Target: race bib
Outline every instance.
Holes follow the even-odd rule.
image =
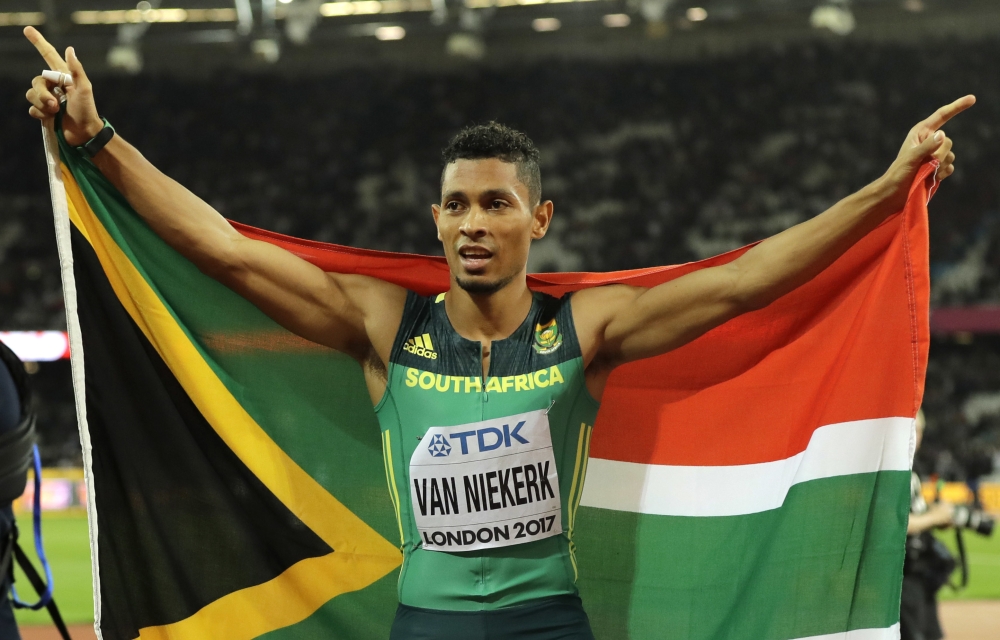
[[[410,460],[410,489],[413,510],[423,549],[439,551],[467,551],[510,546],[561,534],[561,504],[547,411],[540,410],[507,417],[449,427],[432,427],[426,433]]]

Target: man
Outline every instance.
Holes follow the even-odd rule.
[[[885,176],[815,218],[770,238],[728,265],[701,270],[652,289],[609,285],[557,299],[532,293],[525,284],[529,244],[547,233],[554,205],[542,199],[537,149],[525,135],[494,123],[461,131],[445,150],[441,203],[430,207],[452,276],[448,292],[427,299],[371,277],[327,273],[275,246],[246,239],[207,204],[156,169],[99,118],[90,81],[71,47],[63,58],[31,27],[24,32],[53,70],[71,74],[62,126],[68,144],[84,146],[96,165],[159,236],[206,273],[241,294],[290,331],[353,356],[360,363],[382,430],[391,499],[398,518],[404,557],[392,638],[593,638],[575,586],[577,571],[571,534],[586,453],[585,429],[593,423],[608,376],[620,364],[665,353],[742,313],[762,307],[814,277],[862,237],[904,206],[913,178],[924,160],[937,159],[941,180],[955,171],[951,142],[938,128],[975,102],[971,95],[943,108],[913,129]],[[60,111],[52,82],[39,75],[27,93],[32,117],[46,120]],[[440,484],[435,474],[454,447],[469,455],[466,487]],[[497,514],[494,528],[473,535],[456,514],[460,491],[469,512]],[[493,452],[502,445],[518,451],[504,463]]]
[[[935,529],[953,526],[955,508],[953,504],[941,501],[928,505],[923,497],[919,476],[914,472],[911,476],[911,509],[907,529],[907,550],[903,574],[900,623],[901,640],[940,640],[943,636],[938,615],[937,592],[947,581],[956,564],[950,553],[931,533]],[[922,409],[917,415],[915,451],[919,449],[926,423]]]
[[[12,547],[14,541],[15,521],[11,501],[23,492],[26,478],[23,447],[16,447],[17,451],[6,452],[0,451],[0,459],[4,460],[0,467],[0,477],[4,478],[0,486],[0,504],[0,558],[6,558],[6,565],[0,574],[0,640],[21,640],[15,618],[10,594],[14,560]],[[10,434],[25,428],[25,421],[30,419],[29,408],[23,405],[22,400],[27,397],[27,377],[23,365],[6,345],[0,342],[0,441],[9,439]],[[20,460],[8,454],[20,453]]]

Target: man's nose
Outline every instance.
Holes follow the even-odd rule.
[[[487,216],[484,210],[478,206],[473,206],[465,217],[460,227],[460,232],[464,235],[471,238],[480,238],[486,235],[487,231],[486,222]]]

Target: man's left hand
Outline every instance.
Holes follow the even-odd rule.
[[[944,180],[954,173],[956,156],[952,149],[953,141],[940,129],[951,119],[974,105],[976,101],[975,96],[968,95],[948,105],[942,107],[929,117],[912,128],[908,134],[896,159],[881,180],[887,204],[893,212],[902,209],[906,202],[913,179],[922,164],[932,158],[938,162],[937,179]]]

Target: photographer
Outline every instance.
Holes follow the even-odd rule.
[[[920,477],[915,473],[911,474],[911,510],[907,528],[906,557],[904,564],[900,616],[901,640],[940,640],[943,636],[938,617],[937,592],[947,581],[956,564],[948,549],[931,534],[934,529],[952,527],[956,506],[946,502],[938,502],[928,505],[922,495]],[[916,417],[916,450],[920,447],[926,422],[922,409]]]
[[[949,580],[958,563],[946,546],[932,534],[932,530],[953,527],[957,529],[956,537],[962,569],[962,578],[956,588],[964,587],[968,578],[968,573],[963,542],[960,534],[962,530],[968,530],[983,536],[991,536],[995,525],[994,519],[977,506],[953,504],[941,501],[928,505],[922,496],[920,478],[914,472],[911,476],[911,508],[907,529],[906,552],[903,573],[900,620],[901,640],[940,640],[943,636],[938,617],[937,593]],[[920,447],[926,423],[923,412],[919,410],[916,421],[916,450]]]
[[[11,577],[13,561],[10,545],[14,528],[14,518],[11,501],[6,499],[12,493],[17,491],[17,484],[22,492],[25,484],[20,478],[23,471],[21,464],[16,464],[16,476],[10,483],[13,489],[5,492],[4,501],[0,506],[0,561],[4,566],[0,576],[0,640],[20,640],[10,597]],[[8,437],[23,428],[27,412],[21,403],[26,388],[23,382],[26,377],[22,364],[4,344],[0,342],[0,440],[5,440],[4,435]],[[8,484],[5,473],[4,486]]]

